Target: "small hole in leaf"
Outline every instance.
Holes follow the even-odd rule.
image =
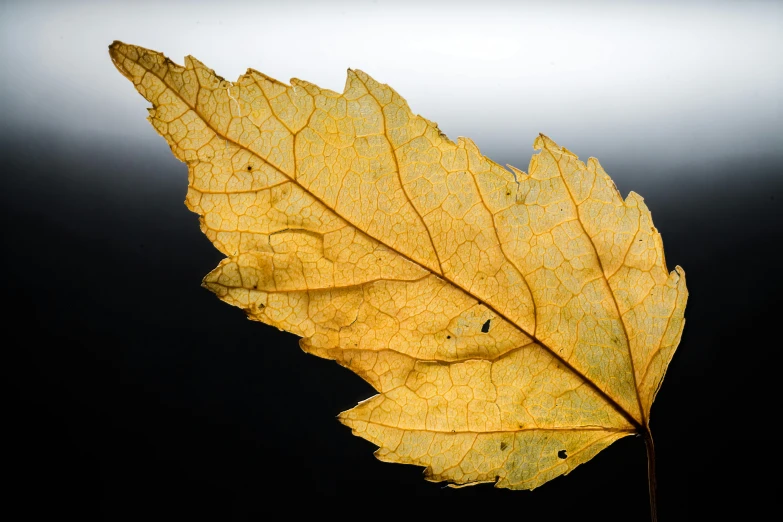
[[[565,449],[558,451],[558,454],[557,454],[560,459],[566,459],[567,457],[567,453]]]
[[[507,447],[507,443],[505,442],[501,442],[500,445],[500,450],[502,451],[506,449]]]
[[[492,321],[488,319],[483,325],[481,329],[482,333],[488,333],[490,326],[490,321]]]

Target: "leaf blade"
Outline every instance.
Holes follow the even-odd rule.
[[[568,466],[527,465],[525,473],[496,475],[503,487],[534,487],[582,462],[619,437],[647,430],[650,407],[681,334],[687,291],[681,268],[667,275],[661,242],[641,198],[632,193],[624,203],[596,160],[585,164],[541,134],[527,175],[512,167],[511,173],[482,155],[470,140],[449,141],[432,122],[412,113],[399,94],[360,71],[350,71],[342,95],[296,79],[290,87],[251,69],[235,83],[227,82],[191,56],[181,68],[157,52],[116,42],[109,49],[115,65],[153,105],[149,119],[177,157],[189,165],[188,207],[201,216],[201,229],[228,258],[204,278],[204,285],[226,302],[245,309],[249,317],[303,336],[300,344],[305,351],[335,360],[368,380],[381,394],[342,415],[357,434],[373,441],[369,420],[354,417],[376,402],[413,404],[417,392],[408,385],[432,373],[472,371],[487,374],[479,387],[462,384],[437,396],[457,411],[468,393],[477,411],[458,418],[421,404],[409,416],[408,433],[434,423],[445,437],[479,426],[491,433],[573,432],[576,441],[600,431],[603,437],[573,448],[584,460],[571,458]],[[578,398],[581,416],[568,415],[568,406],[551,405],[569,426],[552,421],[544,407],[534,416],[523,406],[541,385],[514,381],[490,399],[483,387],[493,383],[493,369],[510,363],[520,372],[535,365],[525,359],[530,352],[546,358],[558,371],[547,377],[549,399],[561,399],[553,390],[564,383],[577,384],[563,392]],[[491,480],[487,471],[459,475],[436,473],[430,477],[469,483]],[[606,209],[624,212],[605,235]],[[380,456],[393,455],[383,442]]]

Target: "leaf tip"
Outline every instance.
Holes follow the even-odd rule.
[[[124,55],[123,49],[128,46],[119,40],[114,40],[108,47],[110,57],[115,67],[128,79],[132,80],[132,77],[126,67],[122,63]]]

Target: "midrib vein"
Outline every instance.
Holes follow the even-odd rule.
[[[479,434],[477,435],[528,432],[542,431],[545,432],[577,432],[588,431],[614,433],[635,433],[635,429],[594,426],[560,427],[537,427],[509,429],[489,430],[484,431],[474,430],[441,430],[422,428],[408,428],[391,425],[375,421],[363,421],[383,428],[396,429],[401,431],[435,433],[442,433],[451,435],[466,434]],[[358,419],[345,419],[354,422],[360,421]]]

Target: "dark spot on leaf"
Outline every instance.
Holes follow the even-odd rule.
[[[489,331],[490,325],[490,321],[492,321],[488,319],[483,325],[481,329],[482,333],[486,333]]]
[[[451,336],[449,335],[447,335],[447,339],[451,339]]]
[[[252,165],[248,165],[247,168],[248,171],[251,171],[252,169]]]
[[[566,459],[567,457],[567,453],[565,449],[558,451],[558,454],[557,454],[560,459]]]
[[[506,449],[507,447],[507,443],[505,442],[501,442],[500,445],[500,450],[502,451]]]

